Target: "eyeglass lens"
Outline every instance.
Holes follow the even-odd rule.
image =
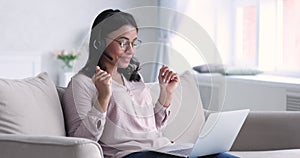
[[[138,39],[134,40],[136,41],[130,42],[128,40],[120,41],[117,40],[115,41],[119,42],[120,45],[122,49],[126,50],[130,48],[128,47],[136,48],[140,46],[141,42],[142,41]]]

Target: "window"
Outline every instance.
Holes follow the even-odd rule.
[[[237,22],[236,31],[236,51],[235,49],[236,54],[233,59],[235,64],[235,65],[248,66],[256,66],[257,64],[257,38],[256,34],[257,30],[257,25],[256,14],[257,10],[256,6],[245,6],[237,8],[236,18]]]
[[[268,73],[300,77],[300,28],[300,4],[300,0],[230,0],[226,1],[220,0],[205,0],[201,1],[195,0],[189,0],[186,9],[181,12],[190,17],[206,30],[214,41],[224,64],[229,65],[237,66],[256,67]],[[193,49],[189,42],[183,42],[187,39],[173,36],[171,42],[174,49],[178,50],[178,52],[195,66],[196,65],[205,64],[205,60],[200,60],[196,58],[197,50]]]
[[[293,75],[300,75],[300,30],[298,29],[300,25],[300,0],[258,0],[254,3],[250,4],[245,1],[236,5],[235,16],[235,21],[236,27],[235,31],[234,52],[234,65],[251,66],[256,66],[265,71],[274,72],[278,74]]]
[[[300,29],[299,31],[300,23],[300,1],[298,0],[283,0],[283,36],[282,40],[283,44],[282,65],[282,68],[285,70],[295,71],[299,71],[300,67]]]

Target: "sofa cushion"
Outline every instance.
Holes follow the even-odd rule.
[[[170,109],[171,111],[166,129],[163,132],[164,135],[170,139],[178,143],[194,143],[197,139],[201,129],[205,121],[204,113],[201,99],[199,91],[194,77],[190,71],[187,71],[180,75],[180,83],[177,88],[174,94]],[[147,87],[149,88],[154,102],[158,100],[157,99],[159,94],[159,87],[158,83],[147,83]]]
[[[52,80],[50,80],[47,73],[42,73],[34,77],[17,80],[5,79],[0,79],[0,133],[13,134],[43,135],[54,135],[61,136],[65,135],[64,122],[63,115],[60,103],[55,85]]]

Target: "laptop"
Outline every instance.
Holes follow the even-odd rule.
[[[159,149],[157,152],[161,152],[181,157],[195,157],[211,155],[229,151],[233,144],[247,116],[250,110],[245,108],[244,110],[240,110],[221,112],[211,113],[208,117],[205,123],[195,144],[176,144]]]

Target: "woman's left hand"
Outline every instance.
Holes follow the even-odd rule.
[[[172,95],[178,85],[178,84],[180,81],[179,76],[174,72],[170,70],[167,66],[163,65],[160,70],[158,78],[161,90],[162,91],[167,93],[167,95]]]

